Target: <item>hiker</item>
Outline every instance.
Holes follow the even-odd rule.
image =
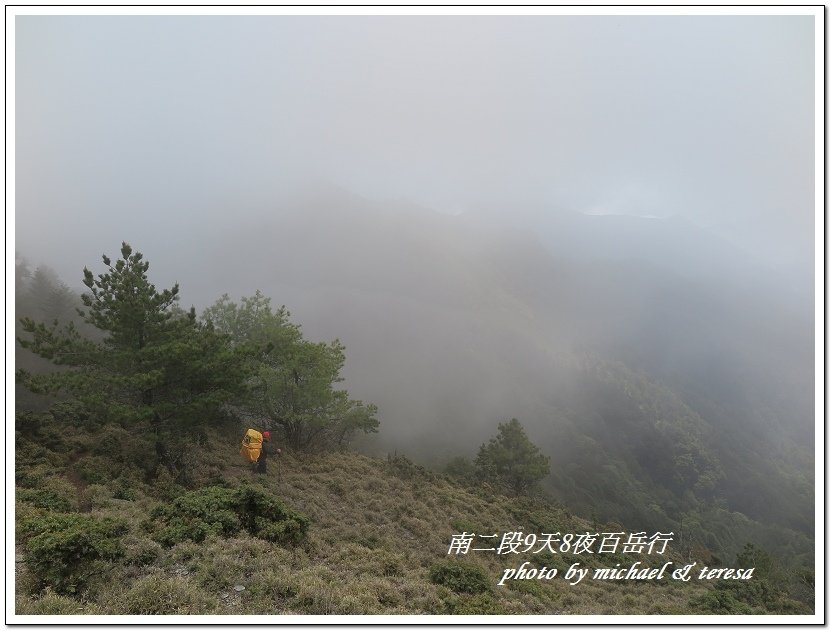
[[[256,472],[260,474],[266,474],[267,458],[270,454],[271,445],[270,442],[270,432],[265,430],[262,434],[262,443],[260,455],[257,461]]]

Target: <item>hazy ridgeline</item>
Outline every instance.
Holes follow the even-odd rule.
[[[500,422],[517,416],[535,442],[552,458],[552,475],[543,485],[553,496],[581,514],[620,520],[634,527],[677,525],[694,512],[700,541],[721,552],[740,549],[748,532],[727,523],[731,512],[743,512],[755,524],[748,529],[769,548],[807,553],[813,530],[813,312],[809,287],[746,257],[703,230],[685,230],[674,221],[628,217],[553,216],[560,230],[512,229],[482,215],[449,216],[407,206],[374,202],[334,190],[285,200],[251,220],[215,230],[206,225],[190,230],[188,247],[149,254],[151,280],[163,287],[173,278],[182,286],[182,306],[201,310],[227,291],[234,300],[259,290],[287,308],[310,340],[340,339],[346,345],[345,386],[356,397],[379,405],[380,434],[359,440],[358,448],[378,456],[396,450],[437,468],[458,455],[472,456]],[[706,252],[699,267],[665,258],[666,252]],[[61,268],[59,276],[75,287],[80,273]]]

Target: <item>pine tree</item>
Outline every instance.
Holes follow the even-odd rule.
[[[27,318],[21,319],[21,328],[29,337],[19,339],[22,346],[58,365],[72,368],[44,375],[33,375],[21,369],[17,378],[35,392],[65,391],[83,404],[89,416],[101,423],[111,422],[154,436],[159,460],[175,473],[181,473],[181,442],[191,439],[190,433],[221,417],[221,407],[239,388],[244,377],[244,356],[232,348],[227,337],[219,334],[209,325],[198,322],[194,310],[185,313],[178,306],[178,284],[159,292],[146,276],[150,264],[123,242],[120,257],[114,265],[108,256],[102,256],[107,271],[97,276],[85,267],[83,283],[90,290],[81,297],[85,308],[78,311],[84,321],[100,332],[101,341],[92,340],[80,334],[72,323],[62,326],[56,322],[49,326]]]
[[[550,459],[541,453],[538,447],[531,442],[517,419],[513,418],[509,423],[499,423],[498,428],[498,435],[486,444],[482,445],[476,458],[476,465],[481,471],[484,478],[495,482],[516,495],[525,494],[550,472]]]

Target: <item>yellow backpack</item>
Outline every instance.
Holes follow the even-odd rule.
[[[263,439],[262,434],[254,429],[248,428],[243,439],[240,454],[243,458],[250,462],[257,462],[259,458],[261,451]]]

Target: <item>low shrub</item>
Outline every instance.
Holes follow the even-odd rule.
[[[152,490],[152,494],[156,497],[164,501],[172,501],[186,493],[184,487],[177,483],[168,469],[163,466],[157,466],[153,475]]]
[[[367,584],[375,596],[379,605],[386,611],[401,606],[406,603],[404,596],[401,592],[400,587],[401,580],[393,580],[374,578]]]
[[[554,568],[561,572],[566,571],[571,564],[560,554],[554,554],[547,550],[531,554],[527,559],[533,565],[538,568]],[[587,566],[591,566],[587,559],[584,563]]]
[[[65,490],[52,487],[44,487],[40,488],[16,488],[16,499],[42,509],[55,512],[68,512],[73,509],[73,505]]]
[[[82,488],[83,501],[93,508],[102,507],[108,504],[113,497],[113,489],[109,483],[91,483]]]
[[[537,580],[528,580],[521,579],[517,580],[507,580],[507,588],[517,592],[530,594],[539,597],[543,596],[544,592],[544,589],[541,583]]]
[[[71,594],[83,589],[92,576],[107,570],[107,563],[122,556],[124,552],[121,538],[127,531],[126,525],[108,518],[101,519],[79,514],[45,513],[41,515],[33,515],[21,524],[20,532],[25,544],[25,559],[28,568],[41,587],[50,586],[59,594]]]
[[[102,484],[112,479],[115,473],[112,460],[106,457],[94,455],[95,456],[85,456],[79,459],[73,466],[74,470],[78,473],[79,477],[87,484]]]
[[[696,611],[712,614],[756,614],[760,612],[752,609],[749,605],[735,598],[731,593],[720,591],[715,589],[693,598],[689,601],[689,605]]]
[[[187,540],[201,542],[210,534],[231,536],[239,532],[242,527],[239,517],[233,509],[233,497],[225,488],[211,487],[200,490],[186,493],[176,498],[169,504],[158,506],[151,511],[151,518],[163,524],[153,537],[161,544],[168,546]]]
[[[138,469],[142,475],[152,472],[156,462],[156,454],[153,441],[145,434],[128,430],[116,425],[108,424],[89,436],[85,446],[91,455],[105,457],[108,461],[117,463],[119,469]]]
[[[155,541],[142,537],[132,537],[127,542],[125,546],[124,562],[128,565],[143,566],[152,564],[162,555],[162,547]]]
[[[255,526],[251,532],[254,535],[269,541],[284,544],[294,544],[299,542],[304,538],[307,522],[296,519],[281,517],[282,520],[273,520],[263,517],[256,517],[253,522]]]
[[[397,477],[404,480],[424,480],[431,481],[435,479],[435,474],[420,465],[416,464],[404,455],[395,454],[387,454],[387,465],[392,474]]]
[[[445,601],[448,614],[465,615],[508,614],[508,611],[491,595],[486,593],[469,596],[454,597]]]
[[[309,522],[306,517],[286,508],[276,499],[261,489],[246,484],[234,489],[214,486],[183,494],[167,505],[158,506],[151,513],[151,519],[159,524],[153,538],[167,547],[186,540],[200,542],[210,535],[230,537],[244,530],[256,537],[281,544],[297,544],[306,538]]]
[[[400,554],[391,552],[382,549],[377,556],[377,561],[381,564],[382,575],[388,577],[398,577],[403,575],[404,571],[404,559]]]
[[[761,614],[765,613],[782,614],[809,614],[812,610],[806,605],[790,598],[782,591],[763,579],[753,579],[745,581],[717,581],[712,590],[691,600],[690,605],[712,613],[721,614]]]
[[[490,590],[490,580],[482,568],[474,564],[464,563],[453,560],[450,560],[433,565],[430,571],[430,579],[432,583],[445,586],[458,593],[466,593],[473,594],[486,592]]]
[[[134,501],[138,499],[140,495],[138,491],[134,488],[132,484],[120,478],[111,481],[110,487],[112,492],[112,498],[127,501]]]
[[[245,528],[253,535],[263,539],[281,544],[298,544],[306,538],[309,522],[308,518],[283,506],[277,499],[261,489],[246,484],[232,491],[223,488],[226,492],[232,492],[234,505]]]
[[[50,467],[43,463],[27,465],[20,461],[16,456],[15,479],[15,486],[25,488],[36,488],[42,483],[44,479],[52,470]]]

